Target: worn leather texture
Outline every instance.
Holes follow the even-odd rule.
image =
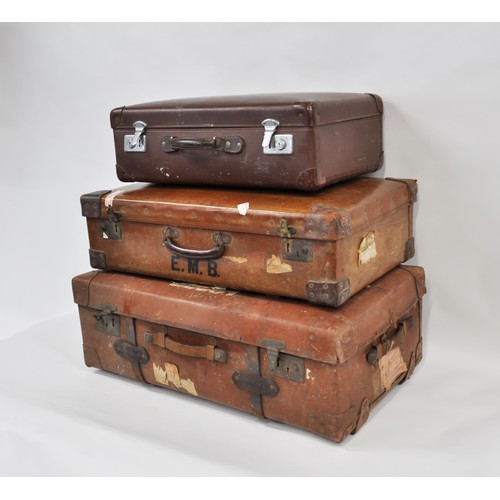
[[[339,93],[297,93],[215,97],[163,101],[122,107],[112,110],[110,116],[114,137],[118,178],[124,182],[139,181],[169,184],[212,185],[306,190],[313,191],[334,183],[374,171],[381,167],[383,159],[382,132],[383,103],[380,97],[373,94]],[[206,141],[216,137],[219,145],[236,136],[240,137],[242,145],[239,153],[229,153],[216,149],[181,149],[165,152],[162,143],[170,137],[182,140],[190,139]],[[279,124],[274,134],[293,135],[293,149],[291,154],[266,154],[263,149],[264,127],[261,122],[268,119],[276,120]],[[145,152],[125,151],[126,136],[133,136],[135,122],[144,122]]]
[[[210,400],[266,418],[306,429],[338,442],[357,430],[366,420],[371,407],[397,384],[406,381],[422,358],[421,319],[422,297],[425,292],[424,270],[418,267],[402,266],[392,271],[361,292],[340,309],[334,310],[297,301],[229,291],[215,288],[110,272],[90,272],[73,279],[74,296],[79,306],[86,364],[149,384],[167,388]]]
[[[214,188],[163,186],[133,187],[127,190],[116,189],[94,200],[98,208],[88,206],[89,195],[82,196],[82,205],[87,211],[87,222],[92,266],[97,268],[152,276],[249,291],[297,298],[335,307],[339,306],[364,287],[413,255],[413,205],[416,199],[416,181],[387,180],[374,178],[359,178],[326,188],[315,194]],[[196,258],[196,252],[210,252],[207,257]]]

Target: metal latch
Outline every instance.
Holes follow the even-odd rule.
[[[124,140],[124,148],[125,152],[146,152],[146,137],[142,134],[144,134],[144,130],[147,125],[141,121],[136,121],[133,125],[136,132],[132,135],[125,135]]]
[[[279,224],[276,229],[280,237],[287,238],[291,238],[297,232],[296,228],[292,226],[288,226],[288,222],[285,218],[281,218]]]
[[[120,316],[113,313],[115,310],[115,306],[105,306],[101,312],[94,314],[96,322],[96,328],[99,332],[118,337],[120,337]]]
[[[121,234],[121,225],[119,221],[110,219],[106,219],[108,220],[103,220],[99,221],[98,228],[99,235],[101,238],[114,240],[117,239],[121,239],[122,235]]]
[[[289,134],[275,134],[276,129],[280,124],[277,120],[270,118],[263,120],[262,124],[264,127],[264,135],[262,145],[264,155],[265,154],[293,154],[293,135]]]
[[[303,358],[287,354],[279,353],[280,349],[283,349],[287,346],[283,342],[271,339],[264,339],[262,344],[266,347],[268,360],[268,368],[272,374],[295,382],[304,383],[305,377],[305,363]]]
[[[107,213],[108,219],[104,220],[100,220],[98,224],[98,233],[101,238],[113,240],[120,239],[122,238],[122,232],[120,220],[121,216],[119,213],[114,212],[111,206],[107,206]]]

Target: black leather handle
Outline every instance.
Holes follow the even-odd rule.
[[[180,247],[173,243],[171,238],[167,233],[164,243],[167,249],[176,254],[193,259],[215,259],[219,258],[223,255],[225,248],[225,242],[222,233],[218,233],[214,235],[215,246],[212,247],[206,250],[189,249]]]
[[[191,138],[169,137],[164,137],[161,142],[162,150],[166,153],[170,153],[182,150],[190,150],[194,149],[222,151],[228,153],[240,153],[244,145],[244,141],[241,137],[235,136],[233,137],[223,138],[219,137],[205,138]]]

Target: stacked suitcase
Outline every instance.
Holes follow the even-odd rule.
[[[201,397],[257,415],[303,428],[338,442],[357,431],[368,417],[371,408],[396,385],[409,378],[422,356],[421,323],[422,297],[425,292],[424,271],[421,267],[400,265],[414,255],[413,211],[418,188],[414,180],[361,177],[382,165],[382,99],[372,94],[317,93],[249,96],[168,101],[118,108],[111,112],[119,180],[133,183],[110,191],[98,191],[81,196],[82,212],[87,221],[92,272],[73,278],[73,294],[80,311],[85,364],[124,376]]]

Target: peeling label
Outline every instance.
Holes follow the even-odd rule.
[[[273,274],[278,274],[292,272],[292,267],[290,264],[281,262],[281,259],[273,254],[271,258],[267,259],[266,272]]]
[[[178,282],[170,282],[170,286],[182,288],[197,291],[206,292],[214,294],[222,294],[224,293],[228,295],[234,295],[239,292],[233,290],[229,291],[224,288],[220,287],[214,287],[194,284]]]
[[[400,348],[398,347],[391,350],[380,359],[379,364],[380,376],[383,387],[387,390],[391,389],[391,388],[398,377],[403,373],[407,371],[407,366],[403,359]]]
[[[364,237],[359,247],[358,252],[359,259],[358,261],[359,265],[365,264],[373,259],[377,256],[377,253],[375,241],[375,234],[372,230]]]
[[[199,396],[198,395],[193,382],[191,379],[182,379],[179,374],[178,368],[176,365],[169,363],[164,363],[165,369],[162,368],[154,363],[153,366],[154,377],[157,383],[168,386],[172,385],[178,389],[181,388],[185,390],[189,393],[195,396]]]
[[[249,209],[249,202],[245,202],[237,205],[237,208],[240,215],[246,215]]]
[[[248,261],[248,259],[247,258],[230,256],[226,256],[222,257],[236,263],[244,263]]]

